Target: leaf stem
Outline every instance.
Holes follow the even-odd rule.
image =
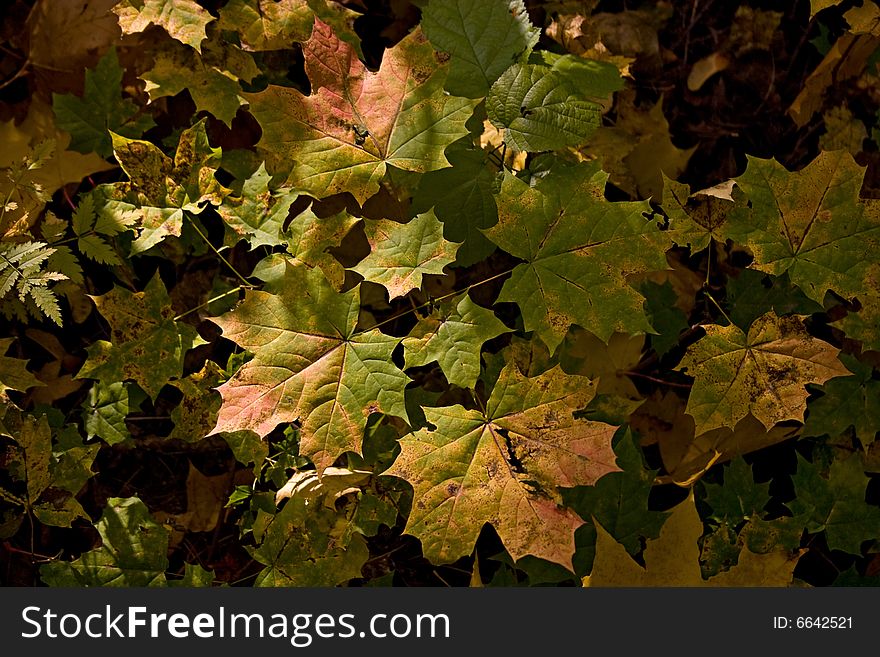
[[[182,313],[174,317],[172,321],[178,321],[192,313],[206,307],[212,303],[232,294],[237,293],[243,289],[250,289],[254,287],[250,285],[246,288],[242,285],[229,290],[206,301],[201,304]]]
[[[209,240],[200,229],[194,220],[190,219],[190,223],[197,233],[214,252],[218,257],[236,276],[247,288],[252,288],[254,287],[219,251]]]

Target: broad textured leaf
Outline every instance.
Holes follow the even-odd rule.
[[[376,192],[389,164],[406,171],[425,172],[446,166],[443,149],[466,132],[465,124],[475,105],[473,101],[444,94],[442,87],[448,70],[417,30],[384,54],[381,67],[377,73],[368,72],[350,46],[340,41],[328,25],[317,19],[311,37],[303,46],[306,71],[311,82],[312,94],[307,97],[295,89],[273,86],[260,93],[245,95],[264,133],[259,145],[270,157],[270,170],[288,172],[288,182],[317,198],[348,191],[361,203]]]
[[[468,266],[483,259],[494,250],[494,245],[482,234],[481,229],[489,228],[497,223],[498,215],[495,197],[500,188],[500,179],[496,171],[489,165],[486,152],[480,149],[459,146],[460,141],[446,149],[446,157],[452,166],[428,172],[423,175],[415,192],[412,203],[413,210],[418,213],[424,212],[433,207],[435,215],[443,224],[443,237],[449,241],[462,243],[456,254],[456,263],[462,266]]]
[[[592,486],[581,486],[562,491],[565,505],[573,509],[583,518],[593,518],[633,555],[642,550],[642,538],[657,538],[668,514],[648,509],[648,500],[657,470],[646,470],[638,445],[628,429],[618,440],[615,450],[619,472],[611,472],[603,477]]]
[[[845,432],[850,426],[854,427],[856,436],[864,447],[868,447],[875,439],[877,433],[880,429],[880,380],[873,378],[873,368],[843,353],[839,358],[855,376],[830,380],[823,387],[823,395],[811,401],[808,405],[808,415],[804,428],[804,436],[821,436],[826,434],[834,438]]]
[[[307,499],[295,497],[289,499],[267,527],[261,543],[251,552],[257,561],[267,566],[257,577],[255,586],[333,586],[361,576],[361,569],[369,556],[369,551],[363,537],[344,516],[338,515],[335,510],[315,504],[310,505]]]
[[[128,385],[120,381],[107,383],[96,381],[89,392],[88,401],[84,402],[83,417],[84,427],[89,438],[97,436],[110,445],[122,442],[131,436],[124,421],[130,410]]]
[[[206,38],[206,25],[214,20],[213,16],[193,0],[121,0],[113,10],[119,18],[119,24],[124,34],[140,33],[152,24],[161,27],[173,38],[199,51],[201,42]]]
[[[689,348],[680,367],[695,379],[686,410],[695,419],[697,435],[721,427],[732,427],[749,413],[768,428],[785,420],[803,421],[807,395],[806,383],[823,383],[829,379],[851,374],[837,358],[839,350],[807,333],[802,321],[798,316],[778,317],[771,311],[754,321],[747,333],[735,326],[706,325],[706,335]]]
[[[861,456],[857,452],[845,459],[834,459],[827,477],[821,475],[818,467],[798,455],[798,471],[792,478],[795,488],[795,499],[786,504],[795,515],[806,514],[808,518],[806,529],[811,533],[825,531],[828,547],[832,550],[840,550],[857,555],[861,554],[861,544],[865,541],[876,539],[880,532],[880,507],[865,502],[865,494],[869,479],[865,474]]]
[[[252,249],[262,245],[275,246],[284,243],[285,239],[282,235],[283,224],[287,218],[290,206],[298,196],[297,192],[290,188],[285,188],[270,192],[269,185],[271,177],[266,171],[265,165],[261,164],[260,168],[243,183],[241,195],[237,197],[227,197],[218,209],[226,224],[233,232],[236,237],[229,246],[233,246],[239,239],[247,239]]]
[[[673,241],[680,246],[690,246],[692,253],[705,249],[713,240],[723,245],[727,237],[727,218],[743,203],[740,192],[732,198],[697,192],[692,193],[689,186],[668,178],[664,174],[663,179],[662,209],[669,218],[670,222],[669,228]]]
[[[497,128],[505,128],[505,142],[521,151],[548,151],[581,144],[590,136],[599,125],[601,107],[588,99],[559,72],[547,66],[531,64],[517,64],[509,68],[493,85],[485,103],[489,119]]]
[[[215,424],[221,401],[220,395],[214,389],[225,380],[221,368],[211,361],[207,361],[202,369],[174,383],[183,395],[181,402],[170,414],[175,427],[169,437],[195,443],[210,433]]]
[[[310,208],[295,216],[284,235],[284,239],[288,242],[287,253],[271,255],[258,263],[252,275],[266,282],[265,290],[276,291],[283,288],[288,265],[299,263],[311,268],[318,267],[334,288],[339,289],[343,286],[346,271],[330,250],[339,246],[345,236],[359,220],[344,210],[328,217],[319,218]]]
[[[12,337],[0,338],[0,395],[10,390],[24,391],[31,387],[45,385],[34,376],[27,368],[27,360],[11,357],[5,355],[9,348],[16,339]]]
[[[697,542],[703,533],[703,525],[698,514],[692,493],[685,501],[673,508],[670,516],[663,526],[658,539],[648,542],[644,555],[645,568],[635,562],[626,551],[601,525],[597,526],[596,554],[590,576],[584,578],[584,585],[592,587],[720,587],[785,587],[792,583],[793,571],[802,553],[776,549],[765,554],[757,554],[743,548],[736,566],[707,580],[702,578],[699,560],[700,552]]]
[[[305,42],[311,34],[315,16],[331,26],[339,38],[353,47],[359,57],[363,57],[360,40],[354,29],[354,21],[360,15],[333,0],[230,0],[220,11],[220,28],[238,32],[244,49],[257,51],[290,49],[292,42]]]
[[[168,566],[167,552],[169,543],[169,531],[154,521],[144,503],[136,497],[126,498],[110,498],[96,527],[103,542],[101,547],[85,553],[73,562],[54,561],[40,567],[41,579],[50,586],[78,587],[89,586],[120,586],[127,587],[150,586],[163,586],[165,582],[164,572]]]
[[[423,274],[442,274],[445,266],[454,262],[458,244],[446,241],[443,236],[443,226],[431,210],[412,218],[406,225],[390,220],[365,220],[365,230],[372,252],[352,269],[371,282],[383,285],[388,291],[390,300],[405,295],[410,291],[421,287]]]
[[[139,76],[147,82],[145,89],[153,102],[159,98],[176,95],[185,89],[189,91],[198,111],[206,111],[230,126],[240,106],[244,103],[240,82],[248,83],[260,73],[251,55],[234,46],[213,37],[204,44],[200,55],[188,47],[172,41],[166,44],[155,56],[152,69]]]
[[[755,482],[751,467],[741,458],[737,458],[724,468],[723,484],[703,482],[706,492],[706,502],[712,509],[711,517],[719,521],[734,526],[759,514],[770,500],[769,483],[759,484]]]
[[[498,299],[517,303],[521,310],[526,331],[535,331],[553,353],[572,324],[577,324],[606,341],[614,331],[627,333],[650,332],[651,328],[642,310],[643,297],[627,283],[627,275],[645,271],[666,269],[666,237],[646,216],[651,216],[647,202],[608,202],[602,197],[607,176],[593,163],[566,167],[557,165],[533,186],[506,173],[499,198],[499,223],[484,233],[499,247],[526,262],[516,267]]]
[[[486,96],[492,84],[525,52],[535,46],[540,32],[532,26],[522,0],[431,0],[422,11],[422,27],[428,40],[438,49],[451,54],[450,72],[445,85],[446,91],[455,95],[476,98]]]
[[[848,299],[864,291],[863,281],[868,265],[876,260],[875,254],[880,247],[880,201],[859,201],[859,194],[865,170],[856,164],[849,152],[837,151],[822,153],[801,171],[791,173],[776,161],[750,158],[746,172],[735,181],[748,196],[750,211],[737,213],[728,223],[727,235],[750,249],[755,257],[752,267],[777,276],[787,271],[792,282],[801,288],[809,298],[821,304],[828,289]]]
[[[220,163],[220,150],[209,145],[204,119],[181,134],[174,160],[166,157],[159,148],[149,142],[129,139],[112,134],[114,154],[130,181],[102,186],[98,188],[107,201],[116,202],[116,210],[103,209],[122,222],[121,215],[134,212],[140,217],[140,234],[131,247],[132,254],[139,253],[157,244],[169,235],[179,237],[185,212],[200,213],[206,201],[218,206],[230,191],[221,185],[213,175]]]
[[[423,409],[426,417],[435,429],[423,429],[400,440],[401,453],[386,474],[406,479],[414,487],[414,500],[405,531],[421,539],[424,555],[435,563],[448,563],[471,553],[483,523],[492,523],[514,560],[530,554],[572,569],[575,531],[583,522],[575,513],[557,504],[557,488],[593,484],[602,476],[617,469],[610,443],[616,427],[574,418],[572,413],[586,406],[594,394],[594,384],[581,377],[566,375],[557,367],[531,379],[521,374],[513,363],[503,369],[483,412],[456,406]]]
[[[880,264],[872,262],[869,266],[862,284],[862,288],[857,297],[861,308],[856,312],[850,312],[843,318],[835,323],[846,333],[849,338],[860,341],[865,349],[880,351]]]
[[[45,415],[38,419],[26,414],[22,419],[20,430],[16,432],[15,440],[19,447],[19,460],[10,469],[20,480],[26,482],[27,494],[27,500],[29,507],[33,507],[41,495],[50,486],[50,465],[52,454],[52,432]]]
[[[474,303],[468,295],[464,294],[442,304],[430,315],[420,320],[403,341],[405,364],[407,368],[426,365],[434,361],[438,363],[450,384],[465,388],[474,388],[480,373],[480,354],[483,343],[510,330],[493,312]]]
[[[359,452],[367,419],[371,413],[380,412],[405,418],[403,391],[409,380],[392,362],[391,355],[400,340],[375,330],[359,333],[355,331],[359,308],[358,289],[341,294],[335,291],[319,271],[300,266],[288,266],[284,289],[277,294],[249,290],[244,302],[233,311],[214,320],[223,330],[224,336],[256,354],[220,389],[223,400],[214,433],[247,429],[264,436],[281,423],[299,421],[302,427],[300,453],[310,458],[321,471],[345,451]]]
[[[197,344],[198,334],[192,326],[174,319],[175,313],[161,278],[157,273],[143,291],[135,293],[118,286],[106,294],[93,299],[98,310],[111,326],[110,340],[99,340],[88,348],[88,358],[77,376],[102,380],[105,385],[134,379],[153,399],[170,379],[180,378],[183,374],[183,361],[186,351]]]
[[[71,134],[70,148],[81,153],[95,152],[106,158],[112,154],[111,131],[127,137],[137,137],[155,125],[150,114],[139,114],[139,109],[132,100],[121,98],[123,69],[119,65],[115,48],[111,48],[101,59],[95,69],[86,71],[83,96],[53,94],[53,107],[58,127]]]
[[[793,314],[805,315],[824,311],[823,307],[807,297],[801,289],[792,285],[786,273],[777,278],[752,269],[746,269],[728,278],[725,300],[729,316],[737,326],[745,330],[758,317],[771,309],[778,316]]]

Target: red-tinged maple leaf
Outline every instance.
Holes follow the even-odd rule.
[[[584,522],[572,510],[559,506],[554,499],[556,488],[593,484],[606,473],[618,470],[610,441],[617,427],[572,417],[575,411],[585,407],[595,394],[595,385],[586,378],[564,374],[558,366],[532,379],[521,374],[515,364],[509,364],[502,371],[483,412],[457,406],[423,409],[434,429],[422,429],[400,440],[402,452],[386,474],[404,478],[414,486],[414,499],[406,530],[421,539],[424,555],[435,563],[448,563],[470,554],[485,522],[492,523],[513,559],[531,555],[572,568],[575,530]]]
[[[408,171],[423,172],[449,166],[443,152],[445,147],[466,133],[465,124],[477,101],[451,96],[442,91],[448,68],[418,30],[387,51],[378,73],[369,72],[350,45],[340,40],[328,25],[316,18],[311,38],[303,45],[305,66],[313,92],[308,97],[294,89],[271,85],[263,92],[246,95],[253,113],[264,131],[260,145],[274,171],[289,171],[288,182],[318,198],[349,191],[361,203],[376,192],[389,164]]]
[[[368,415],[377,411],[406,418],[403,391],[410,379],[392,363],[391,354],[401,340],[374,330],[359,333],[355,331],[360,303],[358,290],[336,293],[319,269],[288,265],[284,290],[279,294],[249,290],[243,303],[230,312],[213,320],[223,329],[224,336],[256,354],[231,379],[219,387],[222,403],[213,433],[250,430],[264,436],[281,423],[298,421],[301,425],[300,453],[311,458],[320,472],[345,451],[359,452]]]

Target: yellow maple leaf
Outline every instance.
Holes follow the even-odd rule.
[[[699,562],[699,548],[697,542],[703,532],[703,526],[695,506],[693,491],[687,499],[673,509],[656,540],[648,541],[644,556],[645,568],[635,562],[627,551],[595,520],[597,534],[596,553],[591,574],[583,579],[583,586],[596,587],[783,587],[791,584],[794,569],[804,550],[793,555],[785,550],[775,550],[765,554],[756,554],[743,547],[736,566],[707,580],[702,578]]]

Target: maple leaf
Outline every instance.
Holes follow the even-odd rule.
[[[95,525],[102,540],[101,547],[84,553],[74,561],[53,561],[40,567],[40,573],[44,582],[51,586],[77,587],[90,586],[124,586],[128,587],[164,585],[165,581],[164,571],[168,568],[167,554],[169,541],[169,532],[152,518],[145,504],[137,497],[108,499],[100,520]]]
[[[98,379],[89,391],[89,399],[83,403],[83,424],[89,438],[97,436],[110,445],[122,442],[130,437],[125,422],[125,417],[129,414],[130,404],[130,393],[128,384],[120,381],[105,384]]]
[[[352,269],[371,282],[383,285],[388,291],[390,300],[405,295],[410,291],[421,288],[423,274],[442,274],[445,266],[454,262],[458,244],[447,242],[443,237],[443,226],[431,210],[412,218],[406,225],[390,220],[365,220],[365,230],[372,252]]]
[[[174,429],[170,437],[190,442],[198,441],[208,434],[215,425],[220,403],[220,397],[214,389],[222,383],[225,378],[220,367],[211,361],[207,361],[201,370],[177,381],[173,385],[179,389],[183,395],[181,402],[172,412],[171,417],[174,423]]]
[[[724,244],[727,238],[726,232],[728,216],[733,213],[737,206],[745,204],[738,189],[737,197],[726,198],[722,195],[706,193],[709,189],[692,193],[689,186],[677,182],[663,175],[662,209],[670,221],[669,231],[672,239],[680,246],[690,246],[692,252],[695,253],[709,246],[713,240],[717,243]]]
[[[864,447],[868,447],[875,439],[877,433],[880,429],[880,382],[873,377],[874,369],[869,365],[860,362],[851,356],[842,353],[839,358],[855,376],[834,379],[826,383],[823,388],[823,395],[809,402],[807,419],[804,428],[804,436],[821,436],[826,434],[834,438],[845,432],[850,426],[854,427],[856,436]]]
[[[24,391],[31,387],[45,385],[36,378],[27,368],[27,361],[5,355],[16,338],[10,337],[0,338],[0,397],[5,396],[6,391]]]
[[[151,102],[163,97],[174,96],[185,89],[189,91],[198,111],[206,111],[230,126],[239,108],[245,101],[242,95],[241,82],[248,83],[260,73],[250,54],[220,39],[213,34],[199,53],[175,41],[165,42],[154,56],[153,67],[140,76],[146,82],[145,91],[149,94]]]
[[[851,374],[837,358],[839,350],[807,333],[801,318],[797,316],[781,317],[770,311],[754,321],[747,333],[734,325],[726,326],[711,325],[704,327],[707,334],[688,349],[680,368],[695,378],[686,410],[695,420],[697,435],[719,427],[732,427],[750,413],[769,429],[778,422],[791,419],[803,422],[807,396],[806,383],[822,383],[832,378]]]
[[[340,517],[335,510],[319,504],[310,505],[308,499],[295,496],[286,502],[284,507],[271,520],[263,535],[260,544],[251,550],[254,559],[266,566],[257,577],[255,586],[333,586],[361,576],[361,568],[369,557],[369,550],[363,537],[345,517]]]
[[[606,342],[614,331],[629,333],[652,331],[642,310],[643,297],[627,283],[627,276],[638,272],[666,269],[665,237],[646,216],[652,216],[647,202],[607,202],[602,194],[608,176],[593,162],[572,166],[556,165],[533,185],[506,173],[499,198],[499,223],[484,232],[491,241],[525,263],[517,266],[503,288],[498,300],[518,303],[522,313],[525,329],[536,332],[553,353],[572,324],[579,324]]]
[[[271,177],[266,171],[265,165],[261,164],[258,170],[243,182],[241,196],[225,198],[217,210],[236,237],[235,242],[241,239],[246,239],[252,249],[262,245],[275,246],[283,243],[283,225],[287,218],[289,209],[298,196],[297,192],[290,188],[282,188],[273,192],[268,188]]]
[[[480,373],[480,352],[483,343],[510,330],[497,318],[493,312],[478,305],[465,293],[440,304],[431,315],[420,320],[403,341],[405,367],[422,366],[434,361],[438,363],[450,384],[465,388],[474,388]]]
[[[743,458],[737,458],[724,468],[723,485],[702,481],[706,494],[705,501],[712,509],[711,518],[734,527],[742,522],[760,514],[770,500],[769,483],[756,484],[751,468]]]
[[[497,223],[497,209],[495,197],[500,188],[500,180],[485,151],[470,146],[470,139],[466,138],[449,146],[445,152],[451,166],[423,174],[412,200],[412,211],[422,213],[433,207],[435,215],[443,224],[443,237],[449,241],[462,243],[456,254],[456,263],[461,266],[467,266],[485,258],[494,250],[494,246],[480,231]]]
[[[425,428],[400,439],[401,453],[385,474],[403,478],[414,487],[414,500],[405,531],[421,539],[424,555],[435,563],[448,563],[471,553],[483,523],[492,523],[514,560],[530,554],[562,565],[571,570],[575,531],[583,522],[575,513],[556,504],[556,487],[594,484],[602,475],[616,470],[610,440],[617,427],[572,417],[574,412],[586,406],[594,395],[594,384],[581,377],[566,375],[557,367],[531,379],[525,376],[511,363],[502,370],[483,411],[467,410],[459,405],[437,408],[424,407],[425,418],[436,428]]]
[[[854,296],[863,290],[862,284],[868,264],[876,259],[872,255],[880,246],[880,201],[858,201],[864,171],[846,151],[823,152],[800,172],[790,172],[774,160],[750,158],[746,172],[735,181],[747,195],[750,209],[730,217],[727,226],[727,236],[748,247],[754,255],[753,268],[778,276],[787,271],[791,281],[802,289],[809,298],[821,304],[828,289],[846,298]]]
[[[95,69],[86,71],[83,96],[53,94],[53,107],[58,127],[70,133],[71,137],[69,148],[82,153],[96,152],[103,157],[109,157],[112,153],[110,131],[129,137],[138,136],[155,125],[151,116],[142,113],[131,99],[123,99],[121,95],[123,70],[120,66],[115,48],[111,48],[101,59]]]
[[[474,101],[447,95],[441,90],[448,71],[418,30],[386,52],[378,73],[369,72],[349,45],[341,41],[327,24],[316,18],[311,38],[303,45],[306,71],[312,86],[312,95],[306,96],[294,89],[270,85],[264,92],[245,95],[264,133],[259,145],[269,156],[273,169],[288,171],[288,182],[317,198],[348,191],[361,203],[377,191],[388,164],[407,171],[423,172],[437,169],[448,164],[442,152],[446,146],[466,133],[465,124],[475,105]]]
[[[829,550],[840,550],[857,555],[861,554],[861,544],[880,535],[880,508],[864,501],[869,478],[865,474],[861,454],[855,453],[845,459],[839,458],[832,461],[827,478],[821,475],[818,467],[808,461],[798,454],[798,471],[792,477],[795,488],[795,499],[786,503],[795,515],[807,514],[806,530],[811,533],[816,533],[824,530]]]
[[[186,351],[197,344],[198,334],[192,326],[175,320],[169,297],[160,277],[157,273],[142,292],[133,292],[118,286],[106,294],[98,297],[92,297],[98,310],[111,326],[111,341],[99,340],[88,348],[88,357],[77,377],[99,379],[107,384],[134,379],[153,399],[169,380],[183,376],[183,361]]]
[[[368,415],[377,411],[406,418],[403,391],[409,380],[392,362],[391,355],[400,340],[375,330],[360,332],[355,331],[359,310],[359,293],[357,289],[341,294],[335,291],[319,271],[305,267],[288,265],[283,288],[278,294],[249,290],[243,303],[229,313],[213,320],[223,329],[224,337],[255,353],[255,357],[219,388],[223,400],[213,433],[250,429],[264,437],[280,423],[299,421],[302,426],[300,453],[310,458],[321,472],[345,451],[359,452]]]
[[[491,86],[511,64],[537,43],[539,31],[532,26],[522,0],[431,0],[423,10],[421,26],[428,40],[437,48],[451,54],[450,71],[445,86],[450,94],[475,98],[486,96]]]
[[[791,553],[787,550],[776,550],[757,555],[745,547],[741,552],[736,566],[707,580],[703,580],[699,563],[700,552],[697,542],[703,533],[703,525],[697,512],[692,491],[687,499],[674,508],[661,529],[659,539],[648,541],[644,554],[645,568],[635,562],[623,547],[598,523],[596,553],[591,574],[583,580],[584,586],[597,587],[747,587],[751,586],[782,587],[791,585],[794,569],[803,552]]]
[[[616,462],[621,471],[606,474],[592,486],[580,486],[562,491],[565,504],[584,518],[592,517],[632,554],[636,554],[642,549],[642,537],[657,538],[668,514],[648,509],[648,501],[656,472],[645,468],[638,444],[631,431],[627,430],[619,439],[615,448]]]
[[[129,178],[128,182],[99,186],[94,192],[102,196],[97,202],[103,206],[103,214],[110,214],[117,223],[132,223],[126,216],[133,214],[140,216],[140,234],[130,247],[133,254],[147,250],[170,235],[179,237],[185,212],[199,213],[203,210],[202,204],[208,202],[218,206],[230,191],[217,181],[213,175],[220,163],[220,150],[210,147],[205,129],[206,120],[202,119],[197,124],[181,133],[175,157],[172,161],[158,147],[147,141],[129,139],[112,133],[114,155]]]
[[[132,34],[144,31],[152,24],[163,28],[170,36],[200,52],[200,44],[206,37],[206,25],[214,20],[213,16],[193,0],[121,0],[113,9],[119,18],[119,24],[124,34]]]
[[[857,297],[861,307],[857,312],[850,312],[844,317],[835,323],[851,338],[860,341],[865,349],[880,351],[880,263],[872,262],[868,265],[862,284],[862,288]]]
[[[304,42],[310,36],[316,16],[332,27],[334,32],[354,49],[359,57],[363,57],[359,38],[354,30],[354,22],[359,14],[332,0],[230,0],[220,11],[220,28],[238,33],[243,47],[247,50],[260,51],[289,49],[291,42]]]

